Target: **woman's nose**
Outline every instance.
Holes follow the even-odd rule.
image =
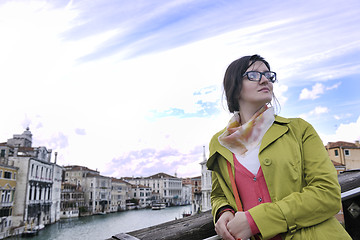
[[[260,84],[268,83],[269,81],[269,79],[264,76],[266,75],[261,75],[261,77],[259,83]]]

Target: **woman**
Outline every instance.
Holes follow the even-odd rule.
[[[224,79],[224,89],[229,110],[234,115],[225,129],[215,134],[210,143],[210,157],[207,163],[208,168],[212,171],[212,187],[211,200],[216,232],[225,240],[249,239],[253,235],[252,239],[321,239],[351,239],[344,229],[334,217],[341,207],[341,195],[336,172],[318,135],[310,124],[300,118],[288,119],[274,115],[273,107],[268,106],[274,97],[273,90],[273,84],[276,80],[276,73],[271,71],[268,62],[258,55],[243,57],[231,63],[226,71]]]

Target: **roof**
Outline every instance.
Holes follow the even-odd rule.
[[[89,171],[98,172],[97,170],[93,170],[88,168],[84,166],[74,165],[69,165],[67,166],[62,166],[64,167],[66,171]]]
[[[342,147],[343,148],[359,148],[360,150],[360,145],[359,145],[355,143],[348,142],[342,141],[338,141],[336,142],[328,142],[328,145],[327,143],[326,148],[330,149],[334,148],[338,148]]]
[[[152,188],[144,185],[138,184],[134,185],[136,184],[131,184],[131,187],[134,188],[143,188],[150,189]]]
[[[118,179],[113,177],[111,178],[112,182],[116,182],[121,183],[129,184],[129,183],[121,179]]]
[[[346,166],[340,163],[333,160],[331,160],[331,161],[335,167],[337,166],[342,167],[346,167]]]
[[[154,178],[152,179],[161,178],[177,178],[168,174],[164,173],[160,172],[162,173],[158,173],[154,175],[147,177],[148,178]]]

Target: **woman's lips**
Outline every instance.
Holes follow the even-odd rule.
[[[259,92],[268,92],[271,90],[268,88],[261,88],[261,89],[257,91]]]

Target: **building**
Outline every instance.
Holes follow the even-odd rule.
[[[187,205],[191,204],[193,200],[192,195],[192,187],[191,183],[186,182],[188,181],[183,181],[182,188],[182,193],[181,197],[182,201],[182,205]]]
[[[130,196],[132,187],[132,185],[129,183],[120,179],[115,178],[111,178],[111,202],[110,211],[113,212],[126,210],[126,200],[128,200],[132,197]]]
[[[13,162],[8,165],[8,161],[4,159],[0,164],[0,193],[1,197],[0,208],[0,239],[10,236],[10,231],[12,227],[12,211],[14,203],[14,198],[16,186],[16,180],[18,168],[13,166]]]
[[[159,173],[148,177],[140,177],[134,178],[126,177],[123,179],[134,185],[142,185],[151,188],[155,195],[158,194],[160,201],[167,204],[168,206],[173,205],[181,205],[182,201],[181,197],[182,193],[181,194],[182,188],[182,180],[179,178],[163,173]]]
[[[8,157],[8,161],[13,163],[18,170],[16,177],[17,186],[14,197],[13,218],[12,224],[14,228],[26,225],[42,227],[47,224],[53,223],[59,219],[60,201],[60,191],[55,189],[60,189],[59,185],[60,183],[62,168],[51,161],[52,150],[42,146],[36,147],[32,147],[32,134],[28,128],[21,134],[16,134],[4,144],[8,147],[9,151],[3,154]]]
[[[212,176],[211,178],[212,173],[211,171],[207,169],[206,162],[207,164],[207,159],[205,153],[205,147],[204,145],[203,156],[203,160],[200,164],[201,166],[201,191],[202,195],[201,206],[201,211],[206,211],[211,209],[211,203],[210,198],[212,187]]]
[[[152,194],[151,196],[152,191],[151,187],[149,187],[142,185],[137,184],[133,184],[131,187],[131,197],[137,200],[138,204],[139,207],[142,208],[150,207],[152,204],[152,198],[151,200]]]
[[[333,162],[336,167],[339,164],[343,166],[345,166],[346,170],[359,169],[360,169],[360,144],[358,140],[354,142],[356,143],[344,142],[345,141],[330,142],[325,146],[330,158]]]
[[[60,208],[61,202],[61,196],[62,180],[62,176],[64,171],[63,167],[60,166],[56,164],[57,158],[57,152],[55,152],[55,160],[53,165],[52,166],[52,170],[53,174],[52,179],[52,188],[51,192],[52,196],[51,197],[52,201],[51,210],[51,223],[53,223],[59,220],[61,216]]]
[[[61,210],[60,218],[67,218],[76,217],[80,216],[80,209],[85,206],[84,192],[82,191],[81,186],[67,182],[63,182],[61,186],[61,197],[60,212]]]
[[[111,208],[110,204],[111,202],[111,191],[112,185],[110,177],[103,176],[96,170],[92,170],[86,167],[82,166],[73,165],[64,167],[65,173],[64,181],[70,183],[75,184],[82,187],[84,192],[85,206],[87,207],[90,214],[96,214],[109,213]]]

